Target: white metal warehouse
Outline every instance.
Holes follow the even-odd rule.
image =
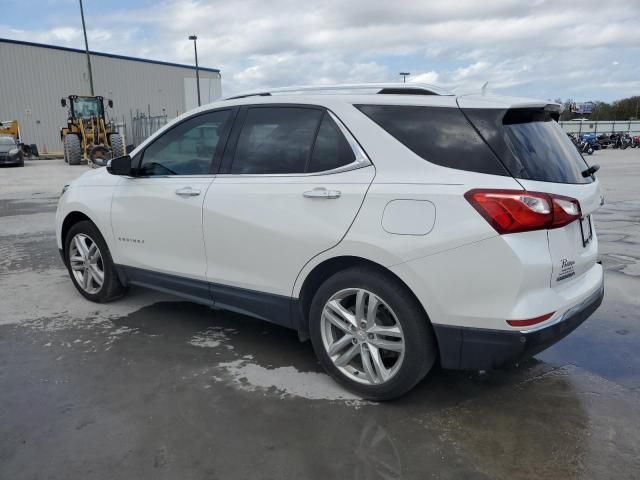
[[[90,95],[86,55],[84,50],[5,39],[0,39],[0,121],[18,120],[24,142],[37,145],[41,153],[62,152],[62,146],[59,134],[60,128],[66,125],[67,110],[61,106],[60,99],[72,94]],[[131,116],[139,111],[153,115],[166,115],[171,118],[197,106],[196,74],[195,67],[191,66],[97,52],[91,52],[91,60],[95,94],[114,101],[114,109],[105,108],[107,116],[118,123],[130,123]],[[199,67],[202,104],[213,101],[221,96],[221,77],[219,69]]]

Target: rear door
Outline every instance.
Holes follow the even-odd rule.
[[[548,243],[553,264],[551,283],[554,287],[568,284],[578,279],[593,267],[597,260],[597,244],[592,215],[604,201],[598,180],[594,176],[582,175],[589,166],[562,129],[554,119],[554,110],[544,108],[518,108],[500,112],[494,124],[498,130],[498,135],[485,135],[493,149],[499,152],[501,160],[521,185],[528,191],[549,193],[574,198],[580,202],[582,218],[563,227],[548,231]],[[475,124],[485,128],[488,122],[477,121],[479,117],[490,118],[489,114],[465,110]]]
[[[290,297],[297,275],[310,259],[340,242],[357,214],[374,175],[374,169],[355,141],[331,113],[320,107],[284,105],[257,105],[242,108],[231,136],[221,172],[210,187],[204,200],[203,223],[206,248],[207,272],[215,302],[228,306],[242,302],[244,311],[286,325],[288,318],[274,318],[272,306]]]
[[[558,194],[577,199],[581,205],[582,218],[563,227],[549,230],[548,235],[549,247],[553,265],[551,285],[556,286],[567,284],[580,277],[593,267],[597,260],[598,247],[592,214],[599,208],[602,201],[601,191],[598,181],[583,185],[570,185],[521,180],[520,182],[526,190]]]

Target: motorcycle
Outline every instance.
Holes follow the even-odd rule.
[[[594,151],[594,149],[590,142],[587,140],[577,136],[571,133],[567,133],[567,134],[576,148],[581,154],[585,154],[592,155]]]
[[[602,149],[600,144],[597,140],[597,136],[595,134],[591,133],[586,133],[585,134],[581,134],[578,138],[580,142],[586,142],[593,151]],[[590,154],[594,152],[589,153]]]
[[[624,150],[625,149],[633,146],[633,142],[632,138],[629,133],[623,133],[625,134],[620,134],[620,148]]]
[[[611,147],[615,148],[614,146],[615,142],[613,135],[605,134],[601,134],[597,136],[597,141],[602,149],[610,148]]]

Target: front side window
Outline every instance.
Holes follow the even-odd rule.
[[[232,174],[280,174],[305,173],[311,153],[317,130],[323,114],[322,110],[309,108],[291,107],[257,107],[248,109],[244,123],[239,137],[231,170]]]
[[[198,175],[209,174],[214,154],[217,148],[225,126],[230,116],[230,110],[212,112],[194,117],[169,130],[159,137],[149,146],[145,149],[138,173],[142,176],[189,175]]]

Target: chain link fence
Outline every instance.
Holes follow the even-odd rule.
[[[131,129],[127,142],[134,146],[134,147],[139,145],[147,138],[168,123],[168,118],[166,114],[154,116],[144,113],[137,112],[136,115],[131,117]]]

